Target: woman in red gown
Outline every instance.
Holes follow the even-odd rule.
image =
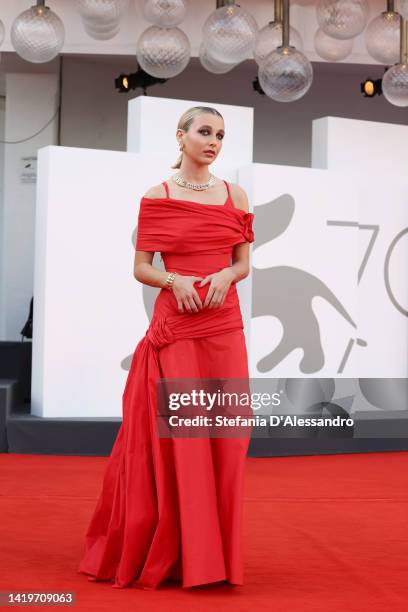
[[[172,179],[152,188],[142,197],[139,212],[134,274],[139,281],[162,289],[155,302],[153,316],[146,334],[136,347],[123,394],[123,420],[105,470],[101,493],[85,537],[85,548],[78,570],[94,581],[109,580],[118,588],[132,586],[153,590],[166,580],[179,580],[184,588],[219,581],[243,585],[242,525],[244,470],[250,434],[233,437],[159,437],[156,415],[156,381],[160,378],[229,378],[248,379],[248,359],[236,283],[249,273],[249,243],[253,241],[253,214],[248,211],[248,202],[244,189],[211,176],[207,168],[219,153],[224,135],[224,121],[219,112],[210,107],[192,107],[181,116],[176,134],[182,152],[174,167],[180,170]],[[154,252],[161,252],[166,271],[151,266]]]

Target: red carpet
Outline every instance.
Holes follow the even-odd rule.
[[[408,452],[247,459],[246,474],[245,520],[245,586],[221,584],[183,589],[174,584],[161,586],[156,592],[137,589],[113,589],[110,583],[92,583],[76,571],[83,543],[83,536],[95,504],[107,458],[2,454],[0,458],[0,591],[73,591],[76,595],[75,610],[125,610],[167,612],[175,610],[256,612],[260,610],[294,612],[353,612],[406,612],[408,608]],[[50,609],[50,606],[23,606],[32,610]]]

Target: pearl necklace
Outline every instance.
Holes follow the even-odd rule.
[[[204,183],[194,183],[190,182],[185,179],[179,174],[175,174],[170,178],[176,183],[181,186],[185,188],[196,190],[204,190],[212,186],[216,183],[216,178],[211,174],[208,182]]]

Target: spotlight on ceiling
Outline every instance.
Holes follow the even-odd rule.
[[[377,79],[375,80],[371,79],[367,79],[360,84],[361,90],[361,94],[362,92],[364,97],[373,97],[376,95],[382,95],[382,79]]]
[[[138,88],[142,88],[144,92],[145,96],[148,88],[158,83],[163,83],[167,81],[167,79],[161,78],[157,78],[149,74],[140,68],[139,68],[137,72],[128,74],[122,73],[115,80],[115,87],[119,93],[125,93]]]

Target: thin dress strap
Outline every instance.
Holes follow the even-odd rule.
[[[164,186],[166,191],[166,195],[168,199],[170,196],[169,197],[169,192],[168,185],[166,181],[163,181],[162,183]]]
[[[230,188],[228,183],[225,179],[224,181],[228,192],[228,196],[226,201],[225,202],[225,206],[233,206],[233,203],[231,197]]]

